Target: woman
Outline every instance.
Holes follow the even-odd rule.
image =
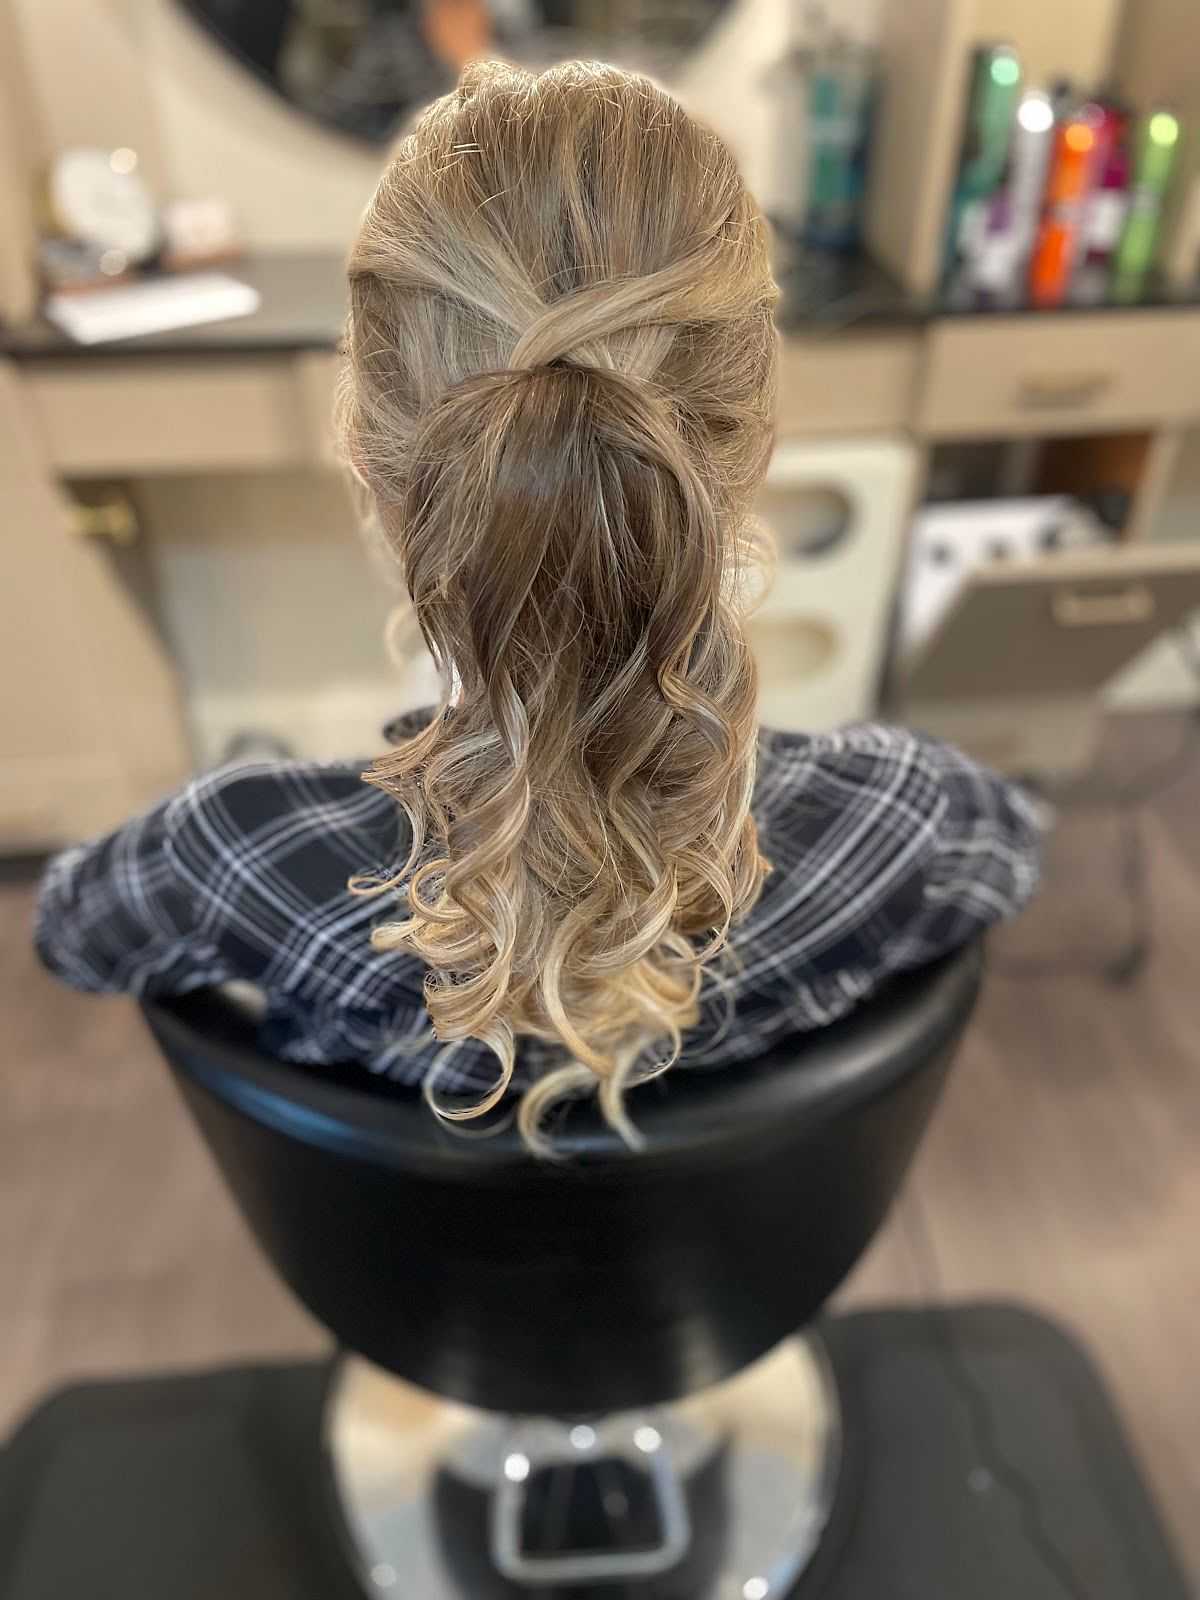
[[[264,1044],[295,1062],[357,1062],[425,1089],[444,1116],[470,1118],[500,1101],[517,1074],[522,1129],[542,1149],[546,1108],[562,1096],[597,1087],[605,1116],[632,1139],[623,1090],[676,1059],[734,1068],[785,1031],[828,1024],[898,970],[934,959],[1024,903],[1037,879],[1037,825],[1021,794],[949,749],[906,732],[867,726],[812,738],[759,730],[743,608],[762,580],[751,509],[771,447],[776,352],[765,228],[724,145],[649,81],[600,65],[568,64],[535,77],[498,64],[477,67],[426,113],[385,172],[351,255],[347,362],[340,409],[346,451],[401,565],[418,625],[443,675],[444,703],[391,729],[392,748],[369,767],[287,763],[213,773],[106,840],[66,852],[48,869],[37,936],[47,966],[81,988],[151,994],[246,979],[265,996]]]

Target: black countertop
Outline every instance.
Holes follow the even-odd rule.
[[[334,350],[340,341],[345,305],[344,259],[332,254],[275,254],[244,258],[216,269],[256,288],[261,296],[260,309],[246,316],[96,345],[79,345],[51,323],[39,319],[23,327],[0,327],[0,352],[16,359],[156,354],[212,354],[220,356]]]
[[[263,299],[259,311],[244,317],[99,345],[80,346],[51,324],[39,319],[23,327],[0,327],[0,353],[16,360],[152,355],[236,355],[335,350],[341,335],[345,298],[343,258],[332,254],[277,254],[246,258],[223,270],[258,289]],[[1200,309],[1200,280],[1183,290],[1148,280],[1135,302],[1106,298],[1038,311],[1023,303],[992,305],[940,295],[922,297],[911,294],[867,257],[818,257],[797,253],[776,263],[781,297],[776,321],[785,335],[820,336],[842,331],[909,327],[948,317],[1029,314],[1051,317],[1067,312],[1103,312],[1137,309]]]
[[[921,296],[907,290],[869,257],[820,256],[797,251],[776,261],[776,274],[782,294],[776,320],[782,332],[801,336],[841,330],[911,325],[958,317],[1030,315],[1054,317],[1067,313],[1099,313],[1138,310],[1200,308],[1200,279],[1183,288],[1167,284],[1159,276],[1147,276],[1133,299],[1116,295],[1107,285],[1098,293],[1076,292],[1075,297],[1055,307],[1035,307],[1025,300],[991,301],[950,291]]]

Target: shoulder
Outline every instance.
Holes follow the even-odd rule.
[[[760,729],[760,761],[765,770],[803,777],[813,771],[862,775],[884,769],[893,770],[921,765],[934,742],[908,728],[883,723],[860,722],[817,733],[801,733],[769,728]]]
[[[936,905],[985,923],[1013,912],[1028,900],[1038,882],[1042,838],[1049,820],[1040,804],[1015,785],[946,743],[911,730],[870,723],[813,736],[765,733],[761,808],[756,807],[764,853],[794,893],[842,904],[877,905],[892,896],[892,909]]]
[[[165,843],[180,873],[208,891],[213,888],[212,873],[218,865],[260,876],[268,867],[279,871],[287,864],[309,876],[331,871],[344,882],[346,874],[387,865],[403,847],[407,827],[403,814],[390,797],[361,780],[368,762],[277,761],[225,767],[194,779],[168,803],[165,813]]]
[[[892,848],[901,847],[905,839],[933,839],[946,812],[949,799],[927,740],[909,730],[880,724],[863,723],[820,734],[808,735],[762,730],[755,812],[765,836],[768,855],[805,857],[818,842],[824,848],[857,845],[884,832]]]

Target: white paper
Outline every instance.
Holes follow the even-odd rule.
[[[49,296],[43,308],[45,316],[77,342],[90,345],[235,318],[253,313],[261,305],[258,290],[225,274],[212,272],[146,281],[99,290]]]

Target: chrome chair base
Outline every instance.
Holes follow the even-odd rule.
[[[371,1600],[477,1600],[543,1592],[597,1594],[611,1584],[659,1600],[702,1593],[714,1600],[780,1600],[812,1559],[830,1514],[841,1460],[840,1412],[833,1375],[819,1339],[813,1334],[786,1342],[732,1379],[668,1407],[589,1420],[506,1418],[440,1400],[350,1356],[342,1360],[331,1384],[325,1427],[337,1506],[360,1585]],[[613,1537],[578,1550],[540,1528],[556,1502],[562,1508],[589,1471],[598,1515],[612,1523]],[[641,1531],[622,1541],[618,1533],[636,1522]],[[447,1527],[448,1514],[465,1519]]]

